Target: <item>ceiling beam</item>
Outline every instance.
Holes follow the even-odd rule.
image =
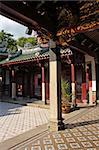
[[[70,41],[72,42],[69,42],[70,47],[73,48],[78,51],[84,54],[88,54],[93,57],[95,57],[95,53],[91,50],[89,50],[91,49],[87,47],[87,46],[79,44],[79,43],[75,41]]]
[[[0,13],[5,16],[18,22],[22,24],[27,26],[27,25],[32,28],[38,30],[40,28],[37,22],[36,22],[32,19],[26,16],[25,16],[17,11],[9,7],[2,3],[0,6]]]

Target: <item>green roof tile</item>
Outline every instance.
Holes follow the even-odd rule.
[[[43,48],[41,51],[33,52],[29,54],[22,54],[18,56],[14,57],[13,57],[9,60],[8,58],[2,61],[0,61],[0,65],[5,65],[11,63],[15,64],[13,63],[17,62],[18,64],[18,62],[31,61],[34,59],[38,59],[42,58],[42,59],[46,57],[49,57],[49,52],[48,48]],[[69,49],[63,49],[65,50],[61,49],[61,55],[65,55],[63,54],[68,55],[72,55],[72,51]]]
[[[38,58],[46,56],[48,56],[49,53],[48,50],[42,50],[42,51],[29,54],[22,54],[19,56],[15,57],[10,60],[8,58],[2,61],[0,61],[1,66],[3,64],[18,62],[23,61],[25,61],[32,60]]]

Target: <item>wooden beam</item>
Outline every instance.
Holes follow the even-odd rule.
[[[93,52],[91,51],[93,50],[91,50],[87,47],[83,45],[81,45],[75,41],[71,41],[70,43],[69,41],[69,46],[74,49],[75,49],[80,52],[84,54],[89,54],[91,56],[95,57],[95,53]]]
[[[36,22],[32,19],[28,18],[30,17],[25,16],[17,11],[9,7],[2,3],[0,3],[1,7],[0,5],[0,13],[5,16],[18,22],[24,25],[27,25],[37,30],[40,28],[37,22]]]
[[[53,32],[50,30],[53,29],[51,22],[51,20],[47,17],[43,16],[37,13],[39,12],[35,9],[35,6],[32,10],[32,7],[28,6],[27,7],[23,7],[23,3],[19,2],[11,2],[13,3],[5,2],[0,2],[0,13],[5,16],[24,25],[29,27],[34,30],[39,31],[41,31],[43,33],[49,34],[49,32]]]

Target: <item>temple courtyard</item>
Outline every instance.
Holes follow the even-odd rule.
[[[21,105],[8,103],[0,102],[0,142],[4,141],[10,138],[14,138],[13,137],[21,134],[25,132],[35,128],[41,125],[48,123],[48,111],[47,109],[35,108],[36,107],[23,106]]]
[[[2,102],[0,102],[0,147],[3,150],[11,149],[12,150],[68,150],[66,149],[71,150],[77,149],[84,150],[98,150],[99,148],[99,105],[92,107],[82,108],[78,110],[72,112],[68,114],[63,114],[63,116],[65,124],[65,130],[56,132],[51,132],[48,128],[49,113],[49,109],[39,108],[40,107],[23,106],[21,105]]]

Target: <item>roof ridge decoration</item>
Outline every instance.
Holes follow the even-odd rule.
[[[15,53],[13,54],[9,54],[7,59],[6,60],[8,61],[13,59],[22,55],[26,55],[24,56],[28,55],[26,56],[34,54],[34,57],[42,56],[43,54],[49,51],[49,48],[40,47],[38,44],[39,47],[34,47],[37,48],[41,48],[38,50],[36,49],[35,52],[33,48],[33,52],[32,50],[30,53],[23,53],[23,51],[21,49]]]
[[[20,56],[22,54],[22,50],[18,51],[14,54],[9,54],[7,59],[6,60],[8,61],[15,58],[16,57]]]

